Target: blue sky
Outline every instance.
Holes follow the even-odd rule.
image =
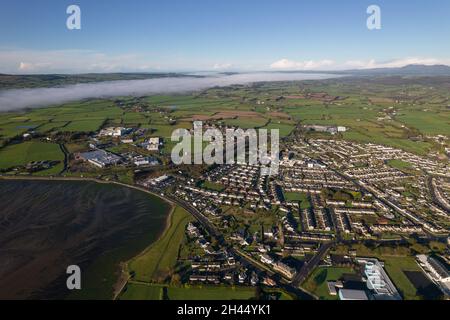
[[[0,72],[12,73],[93,72],[135,71],[262,70],[321,70],[399,66],[411,63],[433,64],[438,63],[450,64],[450,0],[394,0],[384,1],[348,0],[344,1],[324,0],[168,0],[161,1],[149,0],[41,0],[37,1],[15,0],[2,0],[0,4]],[[72,4],[80,5],[82,29],[69,31],[66,27],[66,8]],[[366,28],[367,8],[372,3],[381,7],[382,29],[370,31]]]

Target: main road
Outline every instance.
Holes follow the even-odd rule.
[[[315,256],[305,263],[298,273],[296,275],[291,283],[294,287],[298,287],[306,280],[309,275],[317,266],[326,254],[333,244],[333,242],[328,242],[330,243],[326,243],[322,244]]]

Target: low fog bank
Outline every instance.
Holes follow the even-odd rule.
[[[110,98],[120,96],[141,96],[158,94],[181,93],[196,91],[218,86],[224,86],[255,83],[256,82],[284,81],[305,80],[312,80],[332,78],[339,76],[324,74],[286,73],[247,73],[249,74],[218,75],[201,78],[188,77],[160,78],[144,80],[132,80],[79,84],[55,88],[16,89],[0,91],[0,111],[10,111],[33,107],[40,107],[61,104],[91,98]]]

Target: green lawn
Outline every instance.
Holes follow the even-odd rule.
[[[240,300],[247,300],[255,297],[255,288],[245,287],[235,287],[204,286],[200,287],[168,287],[168,298],[172,300]]]
[[[308,279],[304,282],[303,287],[308,291],[319,297],[319,299],[326,300],[334,300],[338,299],[338,295],[334,296],[329,295],[327,283],[329,281],[334,281],[338,280],[346,273],[353,273],[353,270],[351,268],[329,267],[320,267],[315,269]]]
[[[401,160],[393,159],[388,161],[387,164],[394,168],[401,169],[407,169],[411,168],[412,165],[408,162],[406,162]]]
[[[220,191],[224,190],[224,186],[220,184],[211,182],[209,181],[205,181],[202,185],[202,187],[211,190]]]
[[[411,163],[400,160],[394,159],[388,161],[387,164],[393,168],[397,169],[407,174],[412,174],[417,173],[413,167]]]
[[[416,289],[412,283],[409,280],[403,271],[422,271],[416,262],[414,257],[385,257],[387,256],[381,258],[385,263],[385,268],[389,276],[399,291],[403,296],[407,300],[414,300],[419,299],[416,293]]]
[[[134,273],[134,279],[138,281],[150,282],[154,281],[159,282],[164,281],[173,269],[176,263],[178,255],[178,251],[185,234],[185,230],[187,223],[193,218],[185,210],[180,207],[176,207],[171,217],[169,228],[160,239],[151,246],[143,253],[132,260],[129,264],[129,268],[130,272]]]
[[[120,296],[120,300],[162,300],[163,296],[163,286],[150,284],[145,284],[129,283],[124,290]]]
[[[196,300],[245,300],[254,299],[256,295],[256,288],[252,287],[211,286],[185,286],[181,287],[167,286],[155,284],[135,283],[129,283],[120,296],[120,300],[161,300],[165,298],[171,300],[185,301]],[[279,300],[292,300],[292,297],[286,293],[276,289],[264,289],[265,294],[276,294]]]
[[[306,193],[296,192],[285,192],[284,195],[286,201],[299,201],[301,202],[300,207],[302,209],[307,209],[311,206]]]
[[[270,133],[271,128],[272,129],[278,129],[280,138],[286,137],[287,136],[291,133],[295,126],[287,124],[277,123],[276,123],[273,122],[268,125],[262,128],[264,129],[268,129]]]

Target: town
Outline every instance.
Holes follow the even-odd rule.
[[[397,300],[403,298],[385,270],[383,262],[377,259],[358,255],[357,250],[336,253],[339,246],[370,242],[394,243],[401,244],[410,236],[422,242],[426,239],[443,239],[448,242],[449,204],[448,190],[449,168],[448,163],[439,162],[394,148],[370,143],[363,144],[333,139],[304,139],[302,132],[310,130],[310,126],[299,128],[281,148],[278,175],[261,175],[261,165],[241,163],[203,166],[195,174],[174,168],[158,175],[162,164],[170,161],[159,152],[165,143],[163,137],[153,137],[138,143],[134,140],[146,132],[138,129],[117,127],[102,129],[89,144],[92,151],[78,153],[73,160],[100,168],[119,166],[135,167],[138,185],[178,204],[193,214],[197,220],[188,224],[178,260],[188,264],[179,278],[193,285],[260,286],[282,288],[289,292],[297,292],[298,286],[308,280],[311,271],[344,265],[354,271],[327,282],[328,295],[345,300],[390,299]],[[416,258],[425,278],[445,297],[450,291],[450,279],[448,271],[437,258],[420,254]],[[132,146],[135,152],[118,153],[105,151],[115,144]],[[209,125],[207,130],[225,131],[224,127]],[[335,131],[316,127],[333,135]],[[159,167],[148,174],[145,169]]]

